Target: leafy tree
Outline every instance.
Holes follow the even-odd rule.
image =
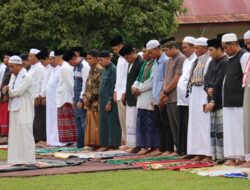
[[[0,50],[9,49],[13,49],[17,51],[24,51],[32,47],[42,48],[43,47],[51,48],[81,45],[86,48],[109,48],[109,41],[114,35],[121,34],[126,40],[126,42],[131,43],[138,48],[147,40],[153,38],[160,39],[171,35],[177,28],[176,15],[183,12],[182,4],[183,0],[90,0],[0,0]]]

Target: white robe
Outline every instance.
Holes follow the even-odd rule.
[[[47,85],[46,94],[46,128],[47,144],[53,146],[61,146],[65,145],[64,143],[60,143],[59,138],[58,127],[57,112],[57,108],[56,95],[58,87],[59,81],[60,72],[61,68],[62,67],[58,66],[54,68],[53,68],[50,75]]]
[[[224,147],[224,157],[229,158],[244,159],[244,148],[243,129],[243,108],[241,107],[237,108],[235,107],[231,108],[225,107],[223,109],[223,123],[224,129],[223,133]]]
[[[32,79],[31,77],[24,68],[16,76],[12,74],[11,79],[9,85],[9,109],[10,113],[9,124],[9,128],[8,151],[8,157],[7,162],[10,164],[35,164],[35,144],[33,134],[34,107],[33,95],[32,86]]]
[[[250,161],[249,156],[250,155],[245,155],[244,152],[244,135],[243,112],[243,107],[223,107],[223,134],[224,152],[224,156],[227,158],[241,159],[244,160],[245,158]],[[240,59],[241,69],[242,67],[242,72],[244,72],[246,68],[249,55],[248,51],[247,53],[244,53]],[[224,90],[223,92],[223,98],[224,96]],[[223,85],[223,90],[224,88],[224,83]]]
[[[190,93],[189,104],[189,113],[188,132],[187,153],[190,155],[202,155],[211,156],[211,152],[210,125],[210,113],[204,113],[203,110],[203,104],[205,104],[205,101],[207,97],[207,95],[203,88],[203,86],[193,86],[192,89],[192,93]]]
[[[127,146],[130,147],[136,147],[136,128],[137,114],[137,110],[136,106],[126,106],[126,134]]]
[[[187,149],[187,153],[190,155],[203,155],[210,156],[212,155],[211,151],[210,126],[210,113],[207,113],[203,112],[203,105],[207,103],[207,94],[204,90],[204,86],[193,86],[192,88],[192,92],[190,93],[189,104],[189,115],[188,128]],[[209,58],[206,62],[203,74],[203,78],[204,77],[208,69],[211,58]],[[203,56],[198,57],[198,59],[203,58],[201,57],[206,56],[206,54],[201,55]]]

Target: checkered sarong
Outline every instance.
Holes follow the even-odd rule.
[[[9,117],[8,106],[8,102],[1,102],[0,105],[0,135],[3,136],[8,136],[9,126]]]
[[[76,128],[74,118],[74,113],[72,105],[69,103],[65,103],[62,107],[58,108],[58,123],[59,141],[62,142],[76,142],[77,137],[76,132]]]

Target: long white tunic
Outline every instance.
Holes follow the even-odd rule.
[[[17,77],[12,74],[9,86],[9,109],[10,113],[9,124],[9,129],[8,152],[8,158],[7,162],[10,164],[31,164],[35,163],[35,144],[33,134],[34,105],[32,90],[32,79],[31,77],[24,68],[18,73]]]
[[[189,111],[188,132],[187,153],[190,155],[202,155],[211,156],[211,152],[210,145],[211,147],[210,132],[210,113],[204,113],[203,110],[203,105],[207,103],[207,95],[205,91],[204,90],[204,86],[193,86],[192,88],[192,92],[190,93],[189,102]],[[210,58],[206,61],[203,76],[204,77],[207,71],[211,58]],[[198,58],[198,59],[202,57],[203,55]]]
[[[41,92],[43,79],[45,72],[45,67],[40,63],[42,62],[37,62],[36,64],[32,65],[31,66],[30,70],[28,72],[32,78],[33,92],[33,97],[36,98],[40,96]]]
[[[45,70],[42,83],[41,94],[39,94],[43,97],[46,97],[46,93],[48,81],[52,70],[53,68],[49,63],[45,68]]]
[[[58,87],[61,67],[59,65],[52,69],[47,85],[46,92],[46,130],[47,144],[51,146],[63,146],[64,144],[65,143],[60,143],[59,138],[58,128],[57,111],[56,95]]]
[[[190,57],[186,58],[186,59],[183,64],[182,74],[178,82],[177,87],[177,105],[182,106],[188,106],[189,104],[189,100],[186,96],[187,86],[189,79],[190,75],[190,71],[192,67],[193,62],[195,61],[197,57],[195,53],[193,53]]]
[[[128,69],[128,65],[129,65],[127,61],[121,56],[118,58],[117,67],[117,72],[116,79],[115,90],[114,90],[117,94],[117,99],[118,101],[121,100],[122,94],[124,94],[126,91],[127,74]]]
[[[224,155],[226,158],[245,159],[244,150],[244,137],[243,133],[244,129],[243,120],[243,107],[223,107],[223,135],[224,151]],[[242,72],[244,72],[247,65],[247,61],[249,56],[249,53],[244,53],[241,58],[240,61]]]
[[[56,96],[57,106],[58,108],[62,106],[66,103],[70,103],[73,104],[73,67],[69,65],[70,64],[64,61],[61,67],[59,77],[59,82],[57,91]]]

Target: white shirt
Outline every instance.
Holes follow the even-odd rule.
[[[79,99],[82,99],[83,95],[85,92],[86,83],[90,69],[90,67],[88,63],[89,62],[87,62],[84,60],[83,60],[79,63],[83,65],[83,67],[81,71],[82,72],[74,71],[74,76],[81,77],[82,79],[82,91],[81,91]]]
[[[30,75],[28,74],[26,69],[22,68],[19,72],[17,76],[16,76],[13,74],[12,73],[11,78],[9,84],[9,97],[10,97],[9,101],[9,105],[8,110],[11,111],[19,111],[20,107],[25,105],[22,104],[24,98],[26,98],[24,95],[25,93],[32,94],[32,87],[31,89],[32,84],[32,80]],[[30,89],[30,92],[27,91]]]
[[[0,86],[1,88],[2,82],[6,68],[6,65],[4,63],[0,63]],[[0,97],[1,95],[1,89],[0,91]]]
[[[66,103],[73,103],[73,67],[69,65],[70,64],[64,61],[61,67],[59,79],[59,82],[57,92],[57,106],[58,108],[63,106]]]
[[[121,100],[122,94],[125,94],[126,90],[127,75],[128,69],[128,65],[129,65],[127,61],[121,56],[118,58],[117,67],[116,79],[115,90],[114,90],[117,94],[117,99],[118,101]]]
[[[178,82],[177,87],[177,105],[186,106],[190,105],[189,104],[189,102],[188,98],[186,98],[187,85],[189,80],[190,74],[191,69],[194,61],[195,61],[197,57],[195,53],[193,53],[190,57],[186,58],[183,64],[182,74]]]
[[[42,83],[41,94],[39,94],[43,97],[47,96],[46,95],[47,84],[51,73],[53,67],[49,64],[45,67],[45,70]]]
[[[36,64],[32,65],[31,66],[30,70],[28,72],[32,78],[33,90],[33,97],[35,98],[40,96],[42,88],[43,79],[45,72],[45,67],[40,63],[42,62],[37,62]]]

